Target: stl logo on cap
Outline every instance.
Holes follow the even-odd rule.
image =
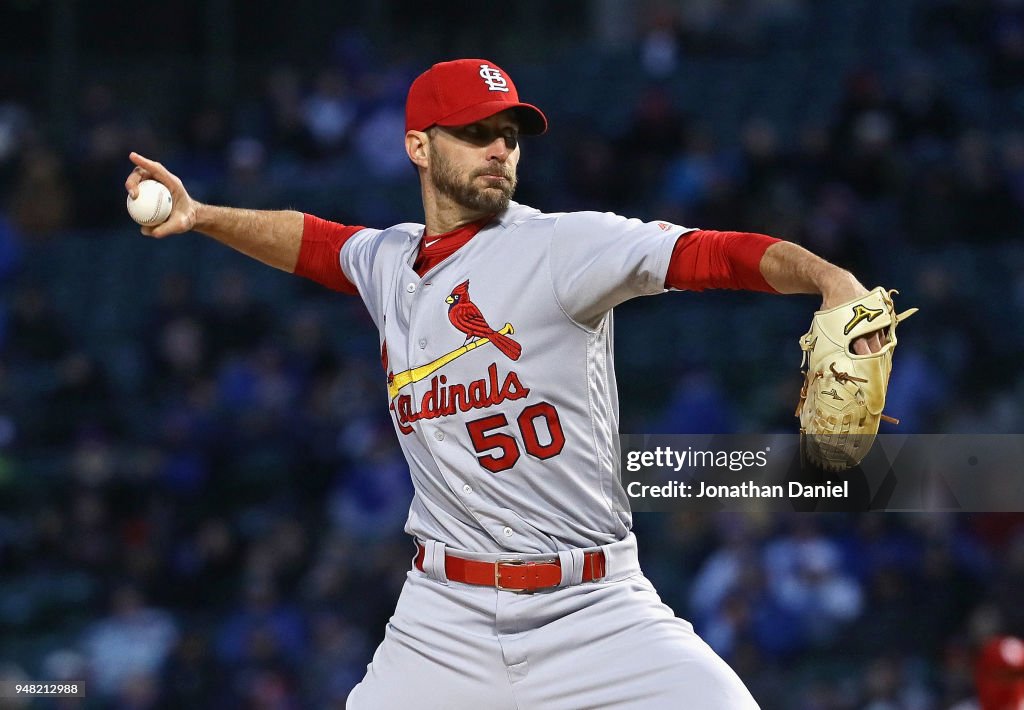
[[[507,81],[499,70],[486,64],[481,64],[479,73],[487,85],[490,91],[495,91],[508,92],[509,90]]]
[[[446,126],[468,125],[507,110],[514,110],[520,124],[520,133],[527,135],[539,135],[547,130],[547,119],[538,107],[520,101],[513,79],[492,61],[484,58],[465,58],[435,64],[416,78],[410,87],[406,102],[406,130],[424,131],[435,125]]]

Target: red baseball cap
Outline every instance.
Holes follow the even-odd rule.
[[[464,125],[478,121],[510,108],[517,109],[521,133],[533,135],[544,133],[547,128],[547,118],[536,106],[520,102],[516,88],[508,74],[494,63],[484,59],[461,59],[436,64],[416,78],[409,89],[406,105],[406,130],[425,130],[433,125],[452,126]]]

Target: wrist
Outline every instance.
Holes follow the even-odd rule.
[[[193,199],[191,202],[191,218],[192,224],[191,229],[201,232],[206,232],[213,226],[214,220],[213,210],[212,206],[202,203]]]
[[[830,265],[829,269],[824,270],[815,281],[822,296],[822,309],[826,310],[863,295],[867,290],[851,272],[841,268]]]

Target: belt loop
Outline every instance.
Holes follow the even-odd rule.
[[[558,552],[562,576],[558,586],[562,587],[580,584],[583,576],[584,552],[579,549],[572,549],[568,550],[563,550]]]
[[[425,553],[423,565],[424,572],[438,581],[447,584],[448,580],[445,568],[445,543],[437,541],[428,541],[424,543]]]
[[[626,537],[618,541],[601,547],[605,557],[605,579],[611,579],[623,578],[640,572],[636,539],[631,531]]]

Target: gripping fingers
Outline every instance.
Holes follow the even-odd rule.
[[[125,182],[125,187],[127,191],[134,200],[138,197],[138,186],[141,181],[150,178],[151,176],[147,170],[136,166],[131,172]]]
[[[874,331],[855,340],[852,344],[853,349],[856,354],[863,355],[869,355],[880,351],[889,340],[881,331]]]
[[[143,179],[154,179],[164,184],[174,193],[176,188],[176,178],[160,163],[149,159],[135,152],[131,152],[128,157],[136,166],[129,175],[125,183],[126,188],[133,198],[137,197],[137,186]]]

